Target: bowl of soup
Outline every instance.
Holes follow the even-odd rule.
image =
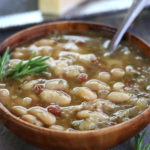
[[[126,33],[123,40],[118,47],[118,50],[112,54],[108,53],[107,48],[116,29],[105,25],[81,22],[56,22],[36,26],[24,30],[13,35],[4,41],[0,46],[1,53],[5,52],[8,46],[10,47],[8,60],[2,70],[3,61],[1,61],[1,70],[0,95],[0,119],[5,126],[17,135],[29,142],[44,149],[84,150],[91,149],[96,150],[109,148],[121,143],[135,135],[147,125],[150,121],[150,65],[150,46],[145,42],[136,36]],[[36,72],[43,64],[46,68]]]

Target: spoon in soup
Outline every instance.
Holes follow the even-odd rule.
[[[111,53],[112,53],[117,49],[118,45],[120,42],[123,36],[129,27],[135,19],[143,9],[147,1],[148,0],[134,0],[134,1],[131,7],[128,12],[126,17],[124,19],[121,25],[114,36],[108,47],[108,51]]]

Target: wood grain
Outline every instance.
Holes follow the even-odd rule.
[[[0,119],[3,124],[9,129],[17,135],[29,142],[44,149],[63,150],[95,150],[106,149],[114,146],[121,143],[126,140],[130,138],[140,131],[150,122],[150,108],[145,111],[140,115],[130,120],[115,126],[94,131],[70,132],[61,132],[35,126],[24,121],[18,118],[13,115],[0,103]],[[3,52],[7,46],[10,46],[12,50],[17,46],[25,42],[38,37],[46,34],[50,32],[54,33],[57,31],[62,31],[66,30],[70,32],[81,31],[90,31],[101,32],[109,34],[113,34],[116,30],[116,29],[105,25],[101,25],[97,24],[80,22],[57,22],[55,23],[45,24],[38,26],[33,27],[22,31],[12,36],[4,41],[0,46],[0,52]],[[144,52],[150,55],[150,46],[145,42],[139,38],[127,33],[124,38],[124,40],[136,45]]]

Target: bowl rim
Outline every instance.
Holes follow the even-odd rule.
[[[33,130],[36,132],[41,132],[41,133],[45,132],[45,134],[50,134],[52,133],[57,134],[61,134],[62,136],[67,134],[71,134],[73,136],[82,135],[86,136],[94,134],[106,134],[110,132],[111,131],[117,130],[129,127],[130,126],[135,124],[133,123],[146,118],[143,118],[149,115],[150,117],[150,106],[146,109],[140,114],[129,120],[115,125],[103,128],[94,130],[80,131],[61,131],[55,130],[48,128],[40,127],[36,125],[34,125],[25,121],[11,113],[0,101],[0,110],[1,111],[0,115],[2,115],[3,112],[3,116],[6,117],[6,120],[10,119],[10,120],[14,122],[15,121],[21,126],[22,126],[31,130]],[[113,26],[103,24],[86,21],[57,21],[59,22],[54,22],[46,23],[39,25],[38,25],[24,29],[10,36],[6,39],[0,44],[0,50],[3,49],[3,46],[7,45],[7,41],[11,40],[13,38],[17,35],[23,34],[24,32],[28,32],[31,30],[37,29],[37,28],[41,27],[45,27],[57,24],[69,24],[67,23],[76,24],[80,24],[98,26],[104,27],[110,29],[112,29],[111,30],[113,34],[116,30],[116,28],[112,27]],[[150,49],[150,45],[145,41],[139,37],[135,35],[128,32],[124,35],[129,35],[133,37],[135,39],[139,41],[144,45]],[[150,123],[150,118],[148,122]],[[106,31],[110,32],[107,30],[106,30]],[[13,47],[12,49],[14,49]],[[20,46],[20,43],[19,44]]]

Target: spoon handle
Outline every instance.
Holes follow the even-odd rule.
[[[147,1],[148,0],[134,0],[134,1],[131,7],[128,12],[126,17],[124,19],[121,25],[113,38],[108,48],[108,51],[111,53],[115,51],[118,45],[124,34],[127,30],[134,20],[143,9]]]

